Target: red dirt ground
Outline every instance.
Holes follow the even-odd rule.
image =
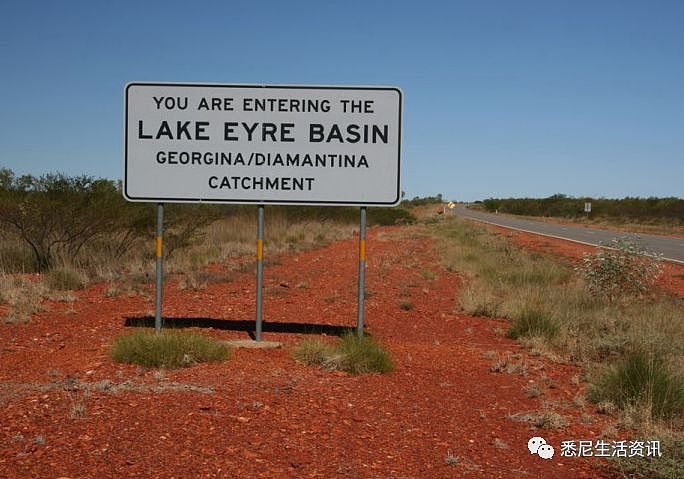
[[[282,350],[239,349],[225,363],[200,365],[164,373],[113,363],[108,354],[113,338],[134,329],[124,325],[126,318],[149,315],[153,307],[151,296],[106,298],[103,284],[78,293],[76,303],[45,302],[45,309],[25,325],[0,324],[0,478],[192,478],[429,478],[610,477],[601,458],[559,457],[562,440],[596,440],[610,420],[574,399],[585,387],[577,380],[582,370],[529,355],[515,342],[496,332],[507,323],[464,315],[457,310],[458,275],[439,268],[431,240],[419,234],[416,226],[371,229],[368,246],[366,329],[392,353],[396,368],[391,374],[358,376],[329,372],[295,362],[289,352],[305,334],[264,332],[264,339],[283,342]],[[281,258],[266,267],[264,318],[268,323],[353,326],[356,318],[357,241],[350,239],[316,250]],[[229,328],[254,315],[254,275],[247,271],[228,283],[210,284],[202,291],[179,291],[172,283],[165,290],[164,316],[218,319]],[[568,425],[559,429],[540,429],[511,417],[542,410],[548,406],[566,418]],[[549,461],[528,453],[527,440],[540,435],[556,448],[556,456]],[[495,355],[509,355],[527,371],[527,375],[490,372]],[[246,339],[247,333],[223,328],[200,328],[205,333],[220,339]],[[522,389],[535,381],[543,395],[531,399]],[[400,309],[401,302],[412,302],[413,310]]]

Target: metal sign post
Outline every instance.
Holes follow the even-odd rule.
[[[364,323],[364,307],[365,285],[365,274],[366,252],[366,207],[361,207],[360,212],[359,248],[359,264],[358,287],[358,306],[357,329],[357,333],[359,338],[363,337]]]
[[[160,336],[162,323],[161,317],[162,303],[163,275],[163,246],[162,242],[163,234],[163,216],[164,208],[163,203],[158,203],[157,208],[157,220],[156,243],[155,253],[156,255],[156,289],[155,312],[155,334]]]
[[[263,250],[264,228],[264,206],[259,204],[258,209],[257,236],[257,264],[256,299],[256,320],[255,341],[261,341],[263,313]]]

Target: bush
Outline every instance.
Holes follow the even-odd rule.
[[[415,217],[408,211],[399,207],[391,208],[369,208],[368,210],[367,221],[370,226],[378,225],[382,226],[400,224],[410,224],[415,222]]]
[[[62,291],[71,290],[77,290],[81,289],[86,285],[87,281],[83,274],[72,268],[64,266],[62,267],[52,269],[47,273],[45,281],[49,289]]]
[[[86,245],[99,238],[112,238],[115,233],[137,229],[140,225],[138,219],[145,206],[128,204],[123,198],[117,184],[109,180],[92,178],[87,176],[69,177],[62,174],[49,174],[38,177],[27,175],[16,178],[9,169],[0,169],[0,223],[28,246],[33,256],[35,269],[41,272],[54,266],[56,258],[62,257],[72,263]],[[132,235],[122,235],[123,241],[127,240]]]
[[[222,361],[228,358],[230,351],[226,346],[217,341],[196,333],[176,333],[168,332],[158,335],[148,332],[137,332],[116,339],[112,346],[111,355],[114,361],[134,364],[146,367],[153,367],[176,368],[188,366],[196,363]]]
[[[684,436],[680,435],[676,436],[665,436],[660,439],[662,457],[644,457],[614,458],[613,463],[624,477],[664,479],[681,479],[684,475]]]
[[[294,349],[292,354],[295,359],[306,364],[312,365],[325,366],[327,360],[334,355],[334,347],[326,342],[319,339],[312,339],[303,341]]]
[[[10,169],[0,169],[0,223],[9,234],[23,242],[33,256],[33,270],[46,271],[53,267],[60,258],[71,264],[78,263],[77,258],[83,257],[85,250],[94,248],[99,252],[118,260],[131,249],[136,242],[146,236],[153,236],[154,229],[155,205],[127,202],[122,196],[121,185],[113,181],[85,176],[70,177],[61,173],[49,174],[38,177],[27,175],[16,177]],[[201,229],[215,219],[218,209],[206,204],[199,205],[171,204],[165,208],[165,253],[168,257],[174,250],[185,247],[201,234]],[[17,263],[20,258],[15,258],[10,262]]]
[[[546,198],[513,198],[499,199],[491,198],[483,201],[482,204],[487,211],[532,216],[545,216],[578,218],[584,216],[584,202],[592,202],[591,218],[608,218],[620,220],[631,219],[641,221],[652,221],[663,220],[681,225],[684,221],[684,199],[672,197],[666,198],[641,198],[627,197],[622,199],[588,198],[576,198],[561,194],[556,194]]]
[[[30,322],[32,315],[42,310],[41,304],[46,292],[44,285],[40,282],[34,282],[29,279],[20,277],[14,277],[7,275],[0,275],[0,287],[1,303],[5,303],[9,306],[4,322],[14,324],[24,324]]]
[[[319,339],[313,339],[302,341],[295,349],[292,354],[295,359],[306,364],[320,366],[330,370],[342,370],[354,374],[363,374],[377,372],[384,373],[389,372],[394,368],[391,359],[388,353],[384,350],[368,336],[360,338],[355,333],[348,333],[341,338],[336,345],[331,345]]]
[[[612,302],[623,296],[643,295],[651,290],[662,273],[662,255],[651,254],[642,246],[636,238],[628,237],[615,239],[610,244],[610,249],[603,249],[593,254],[585,254],[581,265],[577,269],[584,279],[589,290],[593,295],[602,297]]]
[[[389,354],[376,343],[373,339],[368,336],[364,336],[360,338],[355,334],[350,333],[343,336],[340,341],[339,350],[343,357],[342,362],[342,369],[353,374],[362,374],[376,372],[384,373],[389,372],[394,368]]]
[[[632,405],[636,405],[648,408],[651,417],[661,419],[676,417],[684,411],[684,379],[670,374],[664,361],[659,356],[642,352],[635,352],[630,354],[616,367],[610,370],[602,377],[591,391],[590,397],[594,402],[610,401],[622,408]]]
[[[558,325],[546,312],[530,307],[525,307],[522,311],[514,316],[511,327],[508,332],[509,337],[516,339],[523,337],[541,336],[550,339],[558,335],[559,329]]]

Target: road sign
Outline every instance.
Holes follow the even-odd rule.
[[[591,202],[585,202],[584,205],[584,212],[589,213],[591,212],[592,206]]]
[[[402,118],[402,93],[398,88],[388,87],[189,84],[133,82],[125,87],[125,149],[124,196],[131,201],[164,202],[202,202],[393,206],[400,202],[400,169]]]

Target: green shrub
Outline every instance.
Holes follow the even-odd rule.
[[[388,353],[377,344],[373,339],[368,336],[360,338],[354,333],[348,333],[341,338],[336,345],[331,345],[319,339],[309,339],[301,342],[293,351],[293,357],[297,360],[307,364],[320,366],[330,370],[342,370],[354,374],[363,374],[377,372],[383,373],[390,372],[393,368],[392,360]]]
[[[516,339],[522,337],[542,336],[549,339],[557,336],[559,329],[558,324],[550,317],[548,313],[532,307],[525,307],[522,311],[514,316],[511,326],[508,332],[509,337]]]
[[[84,275],[80,272],[70,267],[65,266],[51,269],[47,274],[45,280],[49,289],[62,291],[71,290],[77,290],[81,289],[86,285],[87,281]]]
[[[675,417],[684,411],[684,379],[671,374],[662,358],[653,354],[642,352],[633,352],[614,368],[607,371],[590,392],[590,398],[596,402],[607,400],[612,402],[622,408],[632,405],[637,405],[648,408],[652,418],[665,419]]]
[[[112,346],[111,355],[114,361],[134,364],[147,367],[153,367],[176,368],[188,366],[196,363],[222,361],[228,358],[230,351],[226,346],[217,341],[196,333],[185,333],[165,332],[159,335],[148,332],[137,332],[116,339]]]
[[[360,338],[355,334],[350,333],[343,336],[340,342],[339,349],[343,357],[342,362],[344,370],[353,374],[362,374],[376,372],[384,373],[389,372],[393,369],[392,360],[388,353],[377,344],[373,339],[368,336],[364,336]]]
[[[590,292],[594,295],[603,297],[612,302],[623,296],[641,295],[650,291],[662,273],[662,255],[649,254],[636,238],[629,237],[627,238],[616,238],[610,244],[610,249],[603,249],[593,254],[585,254],[582,264],[577,269],[584,279]]]

